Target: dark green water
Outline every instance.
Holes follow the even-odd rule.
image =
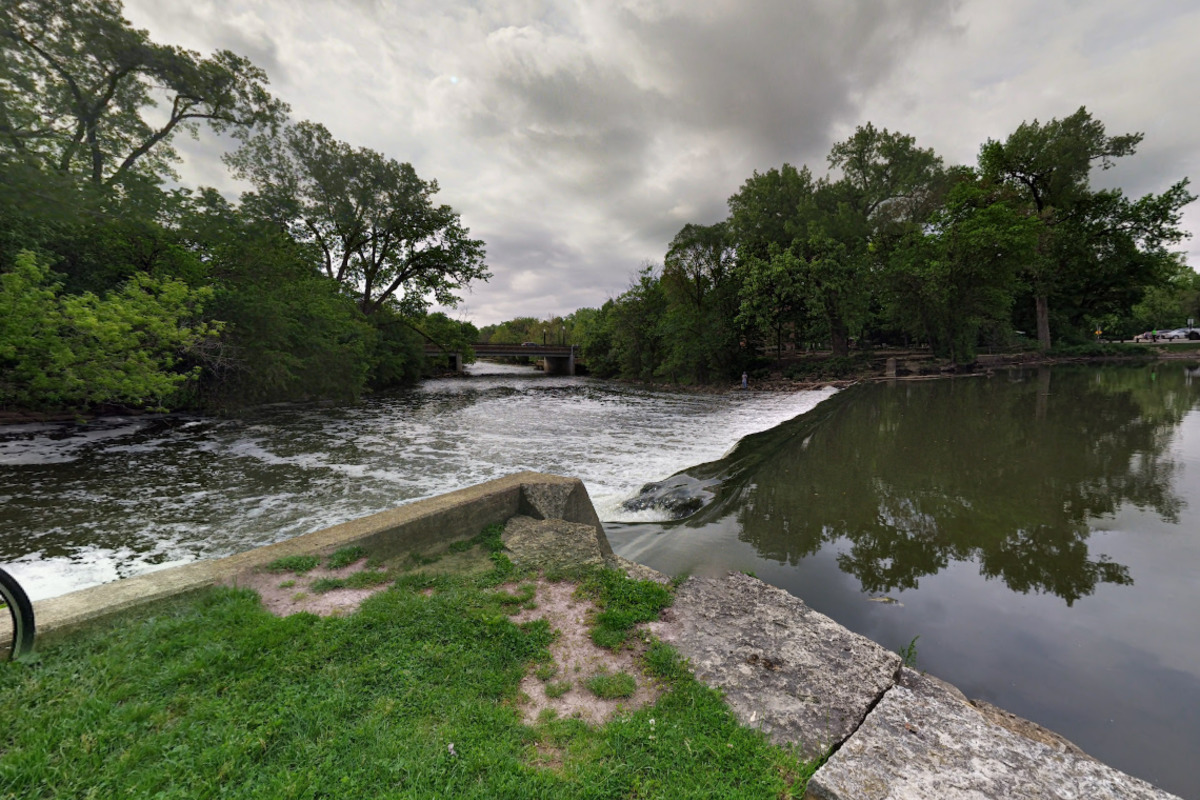
[[[722,480],[717,498],[698,513],[677,523],[608,526],[617,552],[670,573],[742,569],[790,591],[823,613],[895,650],[917,639],[917,666],[956,684],[966,692],[1057,730],[1098,758],[1186,798],[1200,798],[1195,759],[1200,753],[1200,370],[1172,362],[1148,368],[1048,369],[999,373],[992,377],[866,385],[843,391],[796,420],[746,439],[726,459],[686,470],[693,478]]]

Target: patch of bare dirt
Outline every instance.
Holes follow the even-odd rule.
[[[322,593],[312,592],[311,585],[317,580],[324,578],[346,578],[364,568],[365,559],[335,570],[318,567],[302,575],[289,572],[245,571],[236,576],[227,584],[236,587],[253,589],[261,596],[263,605],[274,615],[283,616],[301,612],[308,612],[323,616],[338,616],[353,612],[368,597],[389,587],[391,582],[363,589],[345,588],[335,589]]]
[[[591,724],[602,724],[620,710],[632,710],[655,702],[662,691],[655,682],[641,674],[636,660],[640,650],[626,648],[616,652],[594,645],[589,636],[588,617],[597,611],[592,601],[575,597],[576,586],[571,583],[552,583],[540,578],[535,583],[534,609],[525,609],[511,618],[518,623],[544,618],[560,635],[549,649],[558,668],[556,674],[544,682],[531,671],[521,682],[520,689],[528,699],[522,706],[523,720],[532,725],[545,710],[550,709],[560,717],[577,717]],[[595,696],[586,686],[586,680],[598,674],[622,672],[635,676],[638,688],[631,697],[607,700]],[[569,682],[570,688],[559,697],[547,696],[546,687],[563,681]]]

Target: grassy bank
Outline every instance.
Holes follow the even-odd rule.
[[[510,615],[538,599],[506,584],[521,577],[491,538],[474,545],[486,569],[435,575],[430,569],[390,573],[396,583],[343,617],[272,616],[255,592],[223,588],[142,617],[74,638],[23,663],[0,665],[0,797],[311,798],[341,797],[460,798],[800,797],[810,768],[754,731],[739,727],[717,693],[698,684],[670,648],[627,635],[635,621],[654,615],[671,598],[665,588],[606,571],[574,577],[599,606],[591,637],[600,645],[641,649],[639,681],[658,681],[663,691],[656,702],[596,727],[546,711],[532,724],[522,723],[519,683],[527,674],[554,675],[548,649],[557,634],[542,619],[516,625]],[[612,691],[611,681],[594,691]]]

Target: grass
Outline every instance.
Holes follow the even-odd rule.
[[[637,624],[657,619],[662,610],[671,604],[673,596],[669,588],[651,581],[634,581],[616,570],[600,570],[583,579],[579,587],[580,593],[593,599],[601,610],[594,621],[591,633],[592,641],[599,646],[611,649],[617,649],[624,645],[630,633]]]
[[[326,565],[328,569],[333,570],[343,568],[367,557],[367,552],[362,546],[349,546],[336,550],[329,558]]]
[[[911,669],[916,669],[917,659],[917,648],[916,644],[920,637],[919,635],[913,638],[906,646],[900,648],[898,651],[904,665]]]
[[[547,683],[544,689],[546,696],[552,699],[558,698],[566,694],[572,688],[572,682],[565,680]]]
[[[589,678],[586,682],[587,688],[595,695],[603,699],[612,699],[630,697],[635,693],[637,687],[635,679],[626,672],[618,672],[612,674],[602,673]]]
[[[362,589],[376,587],[393,580],[393,576],[386,571],[363,570],[352,574],[345,578],[321,578],[311,583],[310,590],[315,593],[322,594],[335,589],[346,588]]]
[[[307,555],[296,555],[283,557],[275,560],[266,565],[265,569],[270,572],[292,572],[298,574],[305,574],[320,565],[320,559],[315,556]]]
[[[595,727],[547,713],[533,726],[521,722],[519,682],[535,665],[548,663],[553,633],[545,622],[513,623],[514,594],[494,589],[520,572],[484,539],[477,542],[491,557],[492,571],[474,577],[403,573],[393,587],[366,600],[358,612],[334,619],[302,613],[279,619],[265,612],[256,594],[244,589],[216,589],[158,608],[154,616],[133,616],[46,649],[32,662],[0,664],[0,713],[6,721],[0,740],[0,798],[117,797],[195,798],[442,797],[469,798],[784,798],[801,796],[811,766],[736,722],[718,693],[699,684],[671,648],[652,642],[642,667],[661,681],[665,691],[657,703]],[[636,615],[659,605],[662,595],[626,578],[600,573],[590,585],[610,611]]]

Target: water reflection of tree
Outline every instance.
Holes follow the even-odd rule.
[[[838,556],[840,568],[858,578],[866,592],[916,587],[921,577],[939,572],[953,560],[977,559],[983,576],[1001,579],[1016,592],[1052,592],[1071,604],[1103,583],[1131,584],[1128,568],[1088,551],[1089,520],[1115,512],[1123,503],[1153,510],[1169,521],[1176,521],[1183,503],[1171,488],[1177,468],[1166,447],[1184,414],[1198,402],[1200,387],[1186,387],[1180,370],[1112,369],[1012,374],[997,377],[862,387],[833,399],[818,420],[801,420],[749,444],[771,455],[742,461],[758,463],[730,479],[723,509],[735,506],[742,537],[767,557],[794,563],[829,542],[844,538],[849,543]]]

